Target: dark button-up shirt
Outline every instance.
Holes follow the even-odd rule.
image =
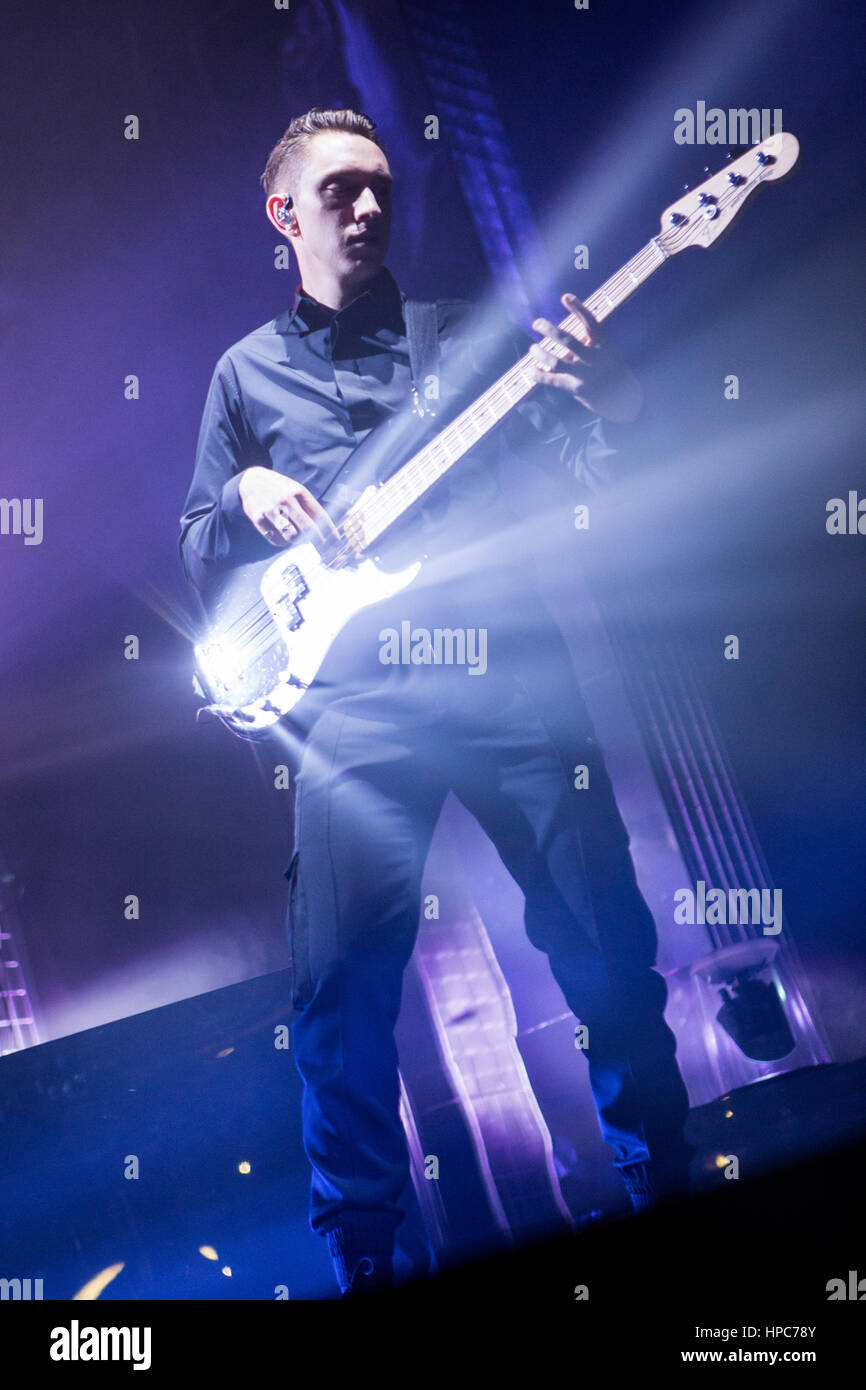
[[[193,479],[182,515],[180,547],[186,575],[203,592],[232,565],[277,554],[244,514],[237,489],[242,470],[254,465],[269,467],[306,485],[336,519],[353,499],[351,454],[377,426],[405,407],[412,385],[403,309],[405,297],[384,267],[358,297],[336,312],[297,288],[292,307],[230,347],[217,362],[206,400],[197,446]],[[448,530],[455,545],[469,534],[513,526],[514,516],[504,506],[496,477],[500,450],[533,450],[533,459],[562,472],[592,492],[607,481],[617,457],[607,423],[603,428],[578,402],[552,387],[538,386],[430,492],[429,515]],[[438,420],[447,422],[526,352],[531,339],[502,317],[482,327],[473,319],[473,306],[457,299],[437,301],[442,390]]]

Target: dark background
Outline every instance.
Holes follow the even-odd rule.
[[[0,286],[4,395],[2,496],[44,497],[46,534],[41,547],[0,536],[0,694],[3,785],[0,844],[25,889],[20,910],[46,1038],[285,966],[283,878],[291,834],[290,793],[273,790],[273,760],[214,726],[195,726],[188,638],[191,604],[180,573],[176,539],[204,396],[216,358],[234,341],[284,308],[296,274],[277,270],[258,177],[273,143],[300,110],[359,99],[323,35],[332,5],[161,3],[6,6],[1,104],[4,135]],[[862,17],[852,5],[595,4],[585,13],[551,0],[524,6],[479,0],[468,11],[554,278],[586,295],[656,232],[661,210],[724,161],[725,147],[675,145],[673,112],[681,106],[777,107],[801,144],[800,163],[786,183],[760,191],[719,247],[678,257],[618,313],[610,334],[647,386],[646,473],[629,506],[634,543],[613,564],[660,587],[706,690],[819,1000],[838,1061],[863,1053],[863,766],[862,598],[865,537],[826,534],[826,501],[866,484],[862,467],[863,387]],[[388,264],[410,294],[482,294],[487,267],[442,138],[436,150],[422,139],[427,100],[395,28],[389,58],[416,106],[382,95],[382,126],[403,199]],[[590,245],[590,271],[569,270],[574,244]],[[740,635],[740,661],[721,659],[725,634]],[[123,919],[125,894],[141,896],[141,920]],[[123,139],[124,115],[141,117],[140,141]],[[140,376],[141,400],[124,401],[123,378]],[[141,660],[122,659],[128,633],[141,638]],[[723,378],[739,375],[740,400],[724,400]]]

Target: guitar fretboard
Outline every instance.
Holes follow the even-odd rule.
[[[347,539],[360,550],[366,549],[433,486],[475,445],[486,435],[538,384],[532,374],[533,359],[528,352],[510,368],[488,389],[370,496],[353,507],[342,521],[341,528]],[[585,301],[597,322],[603,321],[661,266],[669,256],[654,238]],[[558,327],[585,342],[585,331],[579,317],[572,313],[560,322]],[[557,357],[564,358],[568,351],[553,339],[544,338],[540,344]]]

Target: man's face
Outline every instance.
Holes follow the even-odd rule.
[[[387,253],[391,226],[391,174],[385,154],[373,142],[360,135],[326,130],[315,135],[306,146],[295,189],[290,189],[298,230],[291,238],[303,277],[316,262],[336,273],[340,280],[360,284],[371,278],[380,268]]]

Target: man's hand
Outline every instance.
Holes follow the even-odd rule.
[[[561,357],[535,343],[530,347],[530,354],[534,360],[533,373],[536,383],[554,386],[567,391],[593,412],[615,423],[630,423],[637,418],[643,403],[643,389],[631,371],[614,350],[601,342],[598,325],[590,311],[574,295],[564,294],[561,299],[564,307],[581,320],[588,342],[584,343],[543,318],[536,319],[532,325],[535,330],[568,349],[568,356]]]
[[[251,466],[242,472],[238,486],[238,493],[244,513],[260,533],[275,547],[287,546],[305,531],[312,530],[326,552],[340,544],[341,538],[328,514],[308,489],[295,480],[260,466]]]

